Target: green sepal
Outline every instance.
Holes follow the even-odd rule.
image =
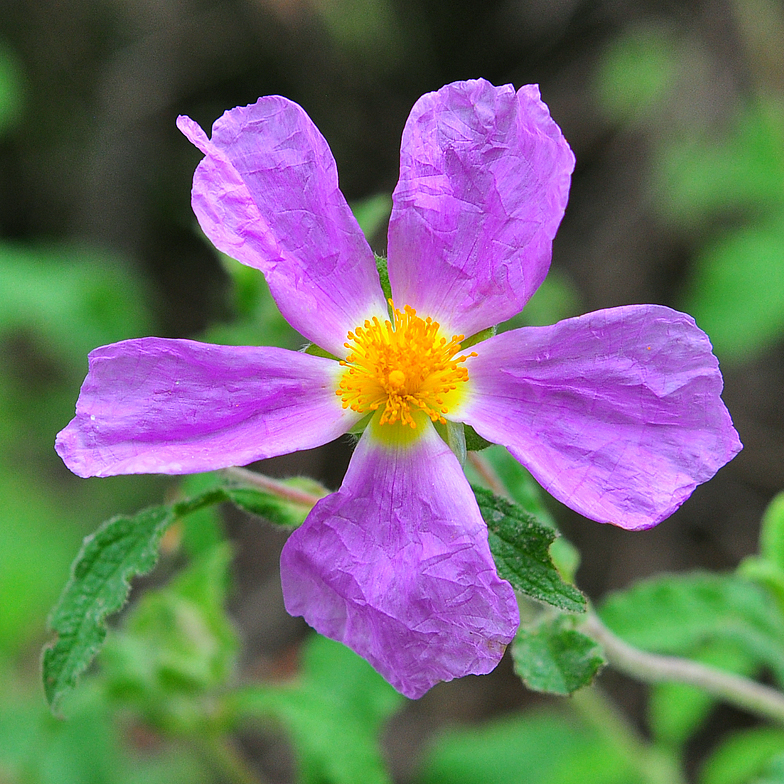
[[[340,361],[339,358],[314,343],[310,343],[304,348],[303,353],[315,356],[331,359],[336,361]]]
[[[374,254],[381,287],[387,302],[392,299],[391,287],[388,270],[388,264],[386,258],[377,254]]]
[[[461,466],[465,465],[467,455],[466,442],[463,423],[458,423],[447,420],[444,425],[439,422],[435,422],[435,429],[450,448],[457,458]]]
[[[587,605],[585,596],[574,586],[564,582],[551,559],[549,549],[558,534],[518,506],[483,488],[473,487],[481,514],[488,527],[488,541],[500,577],[509,581],[516,591],[534,599],[570,612],[582,613],[586,611]]]
[[[462,351],[477,344],[478,343],[496,335],[498,330],[495,326],[491,326],[474,334],[461,342],[460,350]]]
[[[464,425],[466,449],[469,451],[481,451],[494,444],[481,436],[469,425]]]
[[[568,695],[591,683],[606,661],[600,647],[594,640],[575,629],[575,617],[563,614],[552,615],[548,613],[544,617],[529,625],[521,625],[512,645],[512,655],[516,672],[528,688],[536,691],[562,695]]]

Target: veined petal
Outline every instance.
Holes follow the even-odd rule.
[[[641,305],[602,310],[546,327],[530,327],[503,333],[475,346],[478,356],[467,361],[471,387],[470,397],[456,414],[486,439],[504,445],[555,498],[589,518],[631,529],[649,528],[673,513],[700,483],[707,481],[742,448],[721,395],[723,381],[709,341],[690,316],[661,306]]]
[[[56,450],[71,471],[82,477],[138,473],[192,473],[245,464],[268,457],[319,446],[345,433],[359,418],[353,411],[344,411],[335,393],[341,369],[336,361],[277,348],[217,346],[184,340],[146,338],[120,342],[96,349],[89,356],[89,372],[81,390],[74,419],[57,437]]]
[[[375,315],[386,317],[387,309],[378,278],[374,256],[339,188],[336,164],[327,143],[301,107],[285,98],[270,95],[249,106],[232,109],[214,123],[211,141],[197,124],[185,116],[178,118],[178,128],[206,155],[194,174],[192,204],[202,229],[219,250],[264,273],[275,301],[288,322],[304,336],[336,355],[345,356],[344,342],[348,331]]]
[[[465,675],[487,673],[496,666],[520,621],[512,587],[498,577],[487,541],[487,531],[460,465],[425,417],[415,439],[401,429],[401,440],[376,440],[372,423],[360,440],[340,490],[317,503],[304,525],[291,535],[281,555],[281,576],[286,608],[291,615],[300,615],[320,633],[342,642],[369,661],[394,687],[410,698],[418,698],[436,683]]]
[[[449,333],[470,335],[518,314],[546,276],[550,263],[552,242],[566,206],[574,156],[539,96],[538,86],[528,85],[515,93],[513,86],[495,87],[482,79],[451,84],[418,99],[403,131],[400,179],[393,196],[394,205],[389,227],[388,262],[393,295],[397,306],[409,305],[442,324]]]

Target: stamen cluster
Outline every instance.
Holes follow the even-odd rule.
[[[432,421],[445,423],[444,417],[460,386],[468,380],[468,371],[462,364],[477,353],[455,356],[460,349],[464,335],[455,335],[449,340],[442,336],[439,322],[417,316],[415,308],[405,305],[403,312],[393,307],[394,323],[389,320],[382,322],[376,317],[348,333],[348,341],[343,345],[351,351],[341,364],[347,368],[335,393],[342,398],[343,407],[362,413],[375,411],[383,407],[380,424],[400,423],[417,428],[412,412],[423,411]]]

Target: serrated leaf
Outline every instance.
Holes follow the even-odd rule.
[[[541,523],[557,531],[556,522],[542,501],[544,492],[526,469],[503,447],[495,445],[483,452],[482,457],[488,461],[510,494],[512,500]]]
[[[527,626],[521,625],[512,646],[512,654],[516,673],[530,689],[554,694],[567,695],[591,683],[600,669],[606,662],[600,647],[595,641],[573,628],[573,617],[556,615]]]
[[[304,784],[388,784],[390,779],[383,762],[378,739],[384,723],[403,703],[404,699],[366,662],[341,644],[313,634],[305,647],[301,678],[289,684],[251,686],[231,696],[226,706],[230,714],[240,719],[274,717],[286,728],[293,740],[299,768],[298,780]]]
[[[157,562],[159,542],[163,534],[176,517],[172,508],[158,505],[131,516],[119,516],[112,518],[86,539],[72,569],[72,575],[50,619],[50,626],[57,635],[57,640],[43,652],[43,678],[46,697],[53,711],[57,711],[62,697],[75,686],[77,680],[103,645],[107,633],[105,622],[107,617],[121,609],[127,600],[131,578],[149,572]]]
[[[42,666],[45,695],[53,711],[57,711],[62,697],[74,688],[79,676],[89,665],[104,643],[107,631],[105,620],[126,604],[132,578],[148,573],[157,563],[159,543],[164,533],[177,518],[226,499],[222,488],[216,488],[192,499],[187,499],[170,506],[151,507],[131,516],[121,515],[108,520],[93,534],[85,538],[81,549],[72,567],[71,577],[51,615],[49,625],[58,638],[44,650]]]
[[[768,666],[779,682],[784,684],[784,619],[765,589],[737,575],[696,572],[689,574],[662,576],[641,582],[626,591],[611,594],[600,609],[600,617],[610,629],[630,644],[648,651],[688,656],[712,641],[734,644],[760,666]]]
[[[488,540],[500,577],[509,581],[516,591],[537,600],[571,612],[584,612],[586,608],[586,599],[576,587],[563,582],[550,557],[549,548],[557,534],[550,528],[539,523],[535,518],[520,507],[482,488],[474,488],[481,514],[488,527]]]

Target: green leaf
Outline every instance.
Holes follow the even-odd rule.
[[[481,513],[488,527],[490,548],[496,563],[499,576],[509,581],[516,591],[542,602],[573,612],[584,612],[586,608],[586,599],[578,589],[562,580],[549,555],[549,548],[557,534],[551,529],[542,525],[522,508],[482,488],[474,489]]]
[[[775,219],[739,230],[705,247],[696,259],[694,278],[683,307],[710,336],[716,353],[722,361],[746,361],[780,340],[784,334],[784,214]]]
[[[147,591],[126,618],[122,629],[110,636],[103,654],[102,672],[112,698],[138,706],[152,724],[170,732],[184,732],[200,726],[204,720],[203,696],[225,685],[234,670],[238,645],[237,635],[225,612],[225,603],[229,564],[232,554],[229,544],[224,543],[203,554],[164,588]]]
[[[86,538],[73,566],[71,577],[50,619],[50,626],[58,638],[44,650],[43,671],[45,693],[52,709],[56,711],[63,695],[73,689],[79,676],[87,667],[103,645],[106,635],[105,619],[120,610],[126,603],[132,577],[148,573],[157,562],[159,541],[174,520],[202,510],[209,506],[229,501],[250,513],[259,515],[278,525],[294,527],[302,523],[311,507],[286,501],[255,488],[231,486],[216,486],[192,498],[182,500],[170,506],[152,507],[131,516],[118,516],[106,522],[92,535]],[[314,485],[306,480],[286,480],[287,485],[314,493]]]
[[[295,528],[301,525],[312,507],[283,500],[279,497],[254,488],[244,487],[224,487],[223,491],[227,501],[230,501],[247,513],[262,517],[266,520],[278,526],[289,528]],[[298,487],[292,480],[283,480],[294,488]]]
[[[695,572],[690,574],[664,576],[641,582],[626,591],[611,594],[600,610],[601,619],[613,631],[630,644],[648,651],[679,655],[692,655],[711,642],[725,642],[733,645],[752,659],[758,667],[768,666],[780,683],[784,683],[784,618],[763,588],[737,575]]]
[[[760,555],[784,571],[784,491],[775,496],[767,507],[762,519],[760,539]]]
[[[389,217],[392,209],[392,200],[388,193],[381,193],[364,199],[351,205],[352,210],[359,225],[366,238],[370,241],[380,230]]]
[[[770,759],[758,778],[755,778],[752,784],[784,784],[784,751]]]
[[[482,457],[488,461],[511,496],[512,500],[541,523],[555,530],[557,529],[554,519],[543,502],[544,492],[526,469],[502,446],[495,445],[483,451]]]
[[[571,714],[553,710],[539,710],[497,719],[476,727],[448,729],[438,735],[425,755],[420,775],[414,780],[419,784],[632,784],[638,781],[626,757],[595,730],[580,725]]]
[[[768,727],[759,727],[734,733],[717,748],[705,763],[700,773],[699,784],[747,784],[753,777],[763,774],[766,765],[784,750],[784,730]]]
[[[50,626],[57,635],[57,640],[43,652],[43,677],[46,697],[53,711],[57,711],[62,697],[75,686],[78,677],[86,668],[102,646],[106,636],[105,618],[121,609],[126,602],[132,578],[150,571],[157,562],[159,540],[176,517],[171,507],[159,506],[147,509],[133,516],[118,516],[108,521],[86,539],[72,569],[72,575],[50,619]]]
[[[764,215],[780,208],[784,199],[784,156],[781,143],[784,138],[784,114],[774,102],[761,101],[742,107],[728,133],[720,139],[697,128],[667,141],[658,156],[655,188],[659,196],[659,206],[668,219],[681,226],[689,227],[715,216],[737,213],[739,208],[756,215]]]
[[[619,121],[628,121],[648,114],[666,97],[676,80],[679,54],[676,43],[665,29],[646,27],[635,30],[615,40],[605,53],[599,72],[596,90],[600,105],[610,116]]]
[[[86,354],[96,346],[144,333],[150,324],[140,283],[118,260],[89,250],[80,250],[67,247],[30,247],[2,242],[0,252],[0,331],[23,328],[39,336],[73,367],[86,367]]]
[[[383,761],[378,739],[385,721],[404,703],[404,699],[366,662],[341,644],[313,634],[304,649],[301,676],[289,684],[250,686],[227,698],[226,711],[238,719],[275,718],[285,727],[293,741],[299,769],[298,781],[304,784],[387,784],[391,781]]]
[[[516,673],[530,689],[566,696],[591,683],[602,666],[606,663],[601,649],[595,641],[574,629],[574,617],[562,614],[548,616],[530,625],[521,625],[513,642],[512,653]]]

